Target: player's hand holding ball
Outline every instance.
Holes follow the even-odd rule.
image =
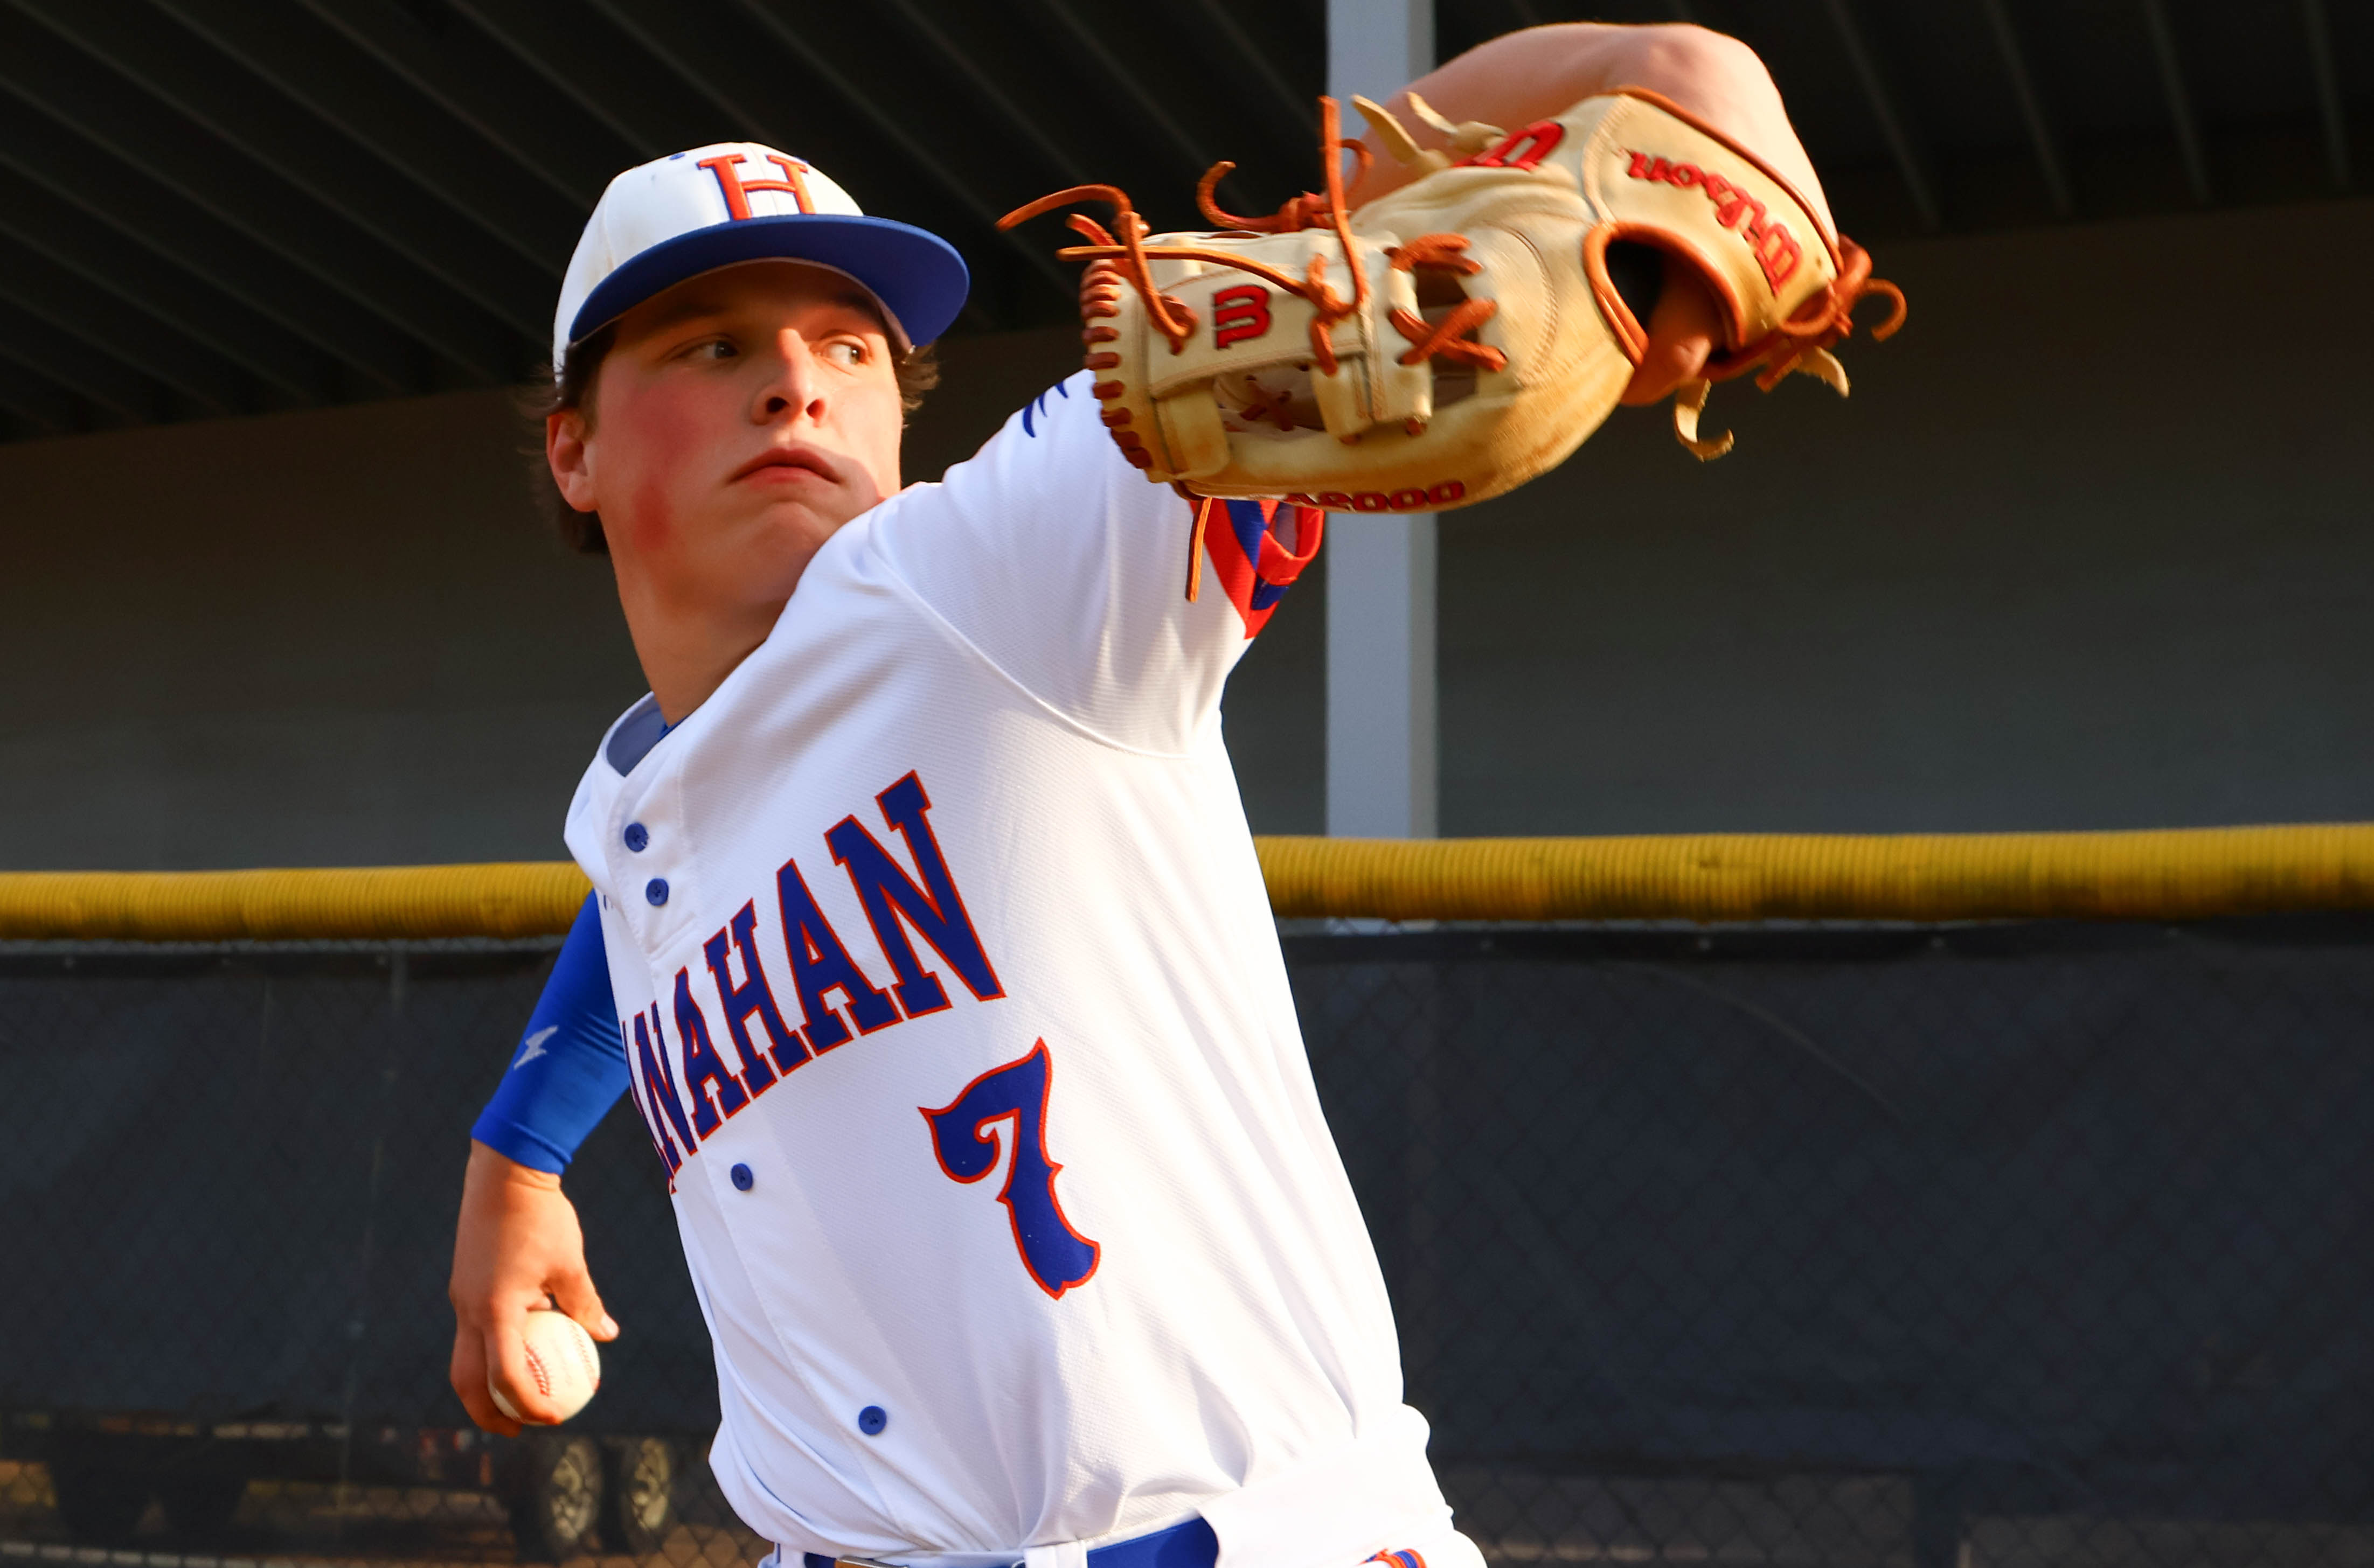
[[[474,1422],[484,1430],[516,1436],[523,1423],[554,1424],[577,1413],[599,1385],[599,1361],[592,1341],[615,1340],[618,1332],[587,1274],[578,1218],[557,1176],[526,1167],[474,1141],[466,1173],[449,1293],[457,1318],[450,1382]]]
[[[601,1372],[598,1352],[592,1336],[571,1317],[557,1310],[542,1309],[527,1313],[522,1333],[527,1375],[536,1393],[557,1412],[546,1418],[549,1422],[565,1422],[583,1409],[598,1388]],[[514,1407],[489,1375],[488,1389],[496,1407],[512,1421],[536,1421]]]

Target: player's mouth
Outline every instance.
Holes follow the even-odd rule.
[[[805,445],[772,448],[744,463],[733,475],[734,483],[750,479],[759,484],[803,483],[813,478],[838,484],[842,478],[836,463],[825,453]]]

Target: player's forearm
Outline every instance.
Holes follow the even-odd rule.
[[[597,908],[590,895],[580,912],[507,1071],[471,1130],[478,1144],[517,1164],[556,1175],[566,1166],[583,1139],[627,1090],[627,1074],[619,1042]]]
[[[1629,85],[1659,92],[1766,158],[1828,219],[1827,203],[1767,70],[1753,52],[1734,39],[1693,26],[1560,23],[1524,29],[1482,43],[1413,83],[1411,88],[1451,122],[1480,121],[1511,129],[1557,113],[1583,99]],[[1363,202],[1408,182],[1414,172],[1394,162],[1372,135],[1363,138],[1376,158],[1370,174],[1352,193]],[[1441,146],[1444,141],[1409,111],[1405,91],[1385,103],[1423,146]]]

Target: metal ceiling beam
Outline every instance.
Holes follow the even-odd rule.
[[[653,30],[654,26],[665,24],[665,18],[634,15],[614,0],[585,0],[591,8],[602,15],[643,56],[673,75],[688,90],[699,97],[742,139],[798,146],[803,139],[783,135],[790,127],[778,122],[767,108],[753,107],[728,91],[690,51],[720,41],[711,38],[662,40]],[[779,41],[790,33],[793,53],[813,68],[818,64],[793,28],[772,28]],[[743,8],[764,27],[769,19],[746,5]]]
[[[2301,0],[2303,18],[2327,149],[2328,162],[2336,189],[2347,190],[2351,183],[2349,135],[2324,0]]]
[[[1306,99],[1296,92],[1277,70],[1268,55],[1257,46],[1218,0],[1193,0],[1208,28],[1226,41],[1239,61],[1260,81],[1277,107],[1285,111],[1288,123],[1299,128],[1314,144],[1319,132],[1315,99]],[[1518,0],[1521,16],[1528,8]]]
[[[221,414],[256,412],[254,390],[237,370],[146,310],[132,307],[43,254],[0,237],[0,297],[59,331],[210,410]]]
[[[2025,126],[2056,216],[2066,218],[2074,212],[2074,198],[2066,166],[2004,0],[1980,0],[1992,31]]]
[[[974,183],[954,171],[918,136],[899,109],[849,85],[847,75],[818,50],[812,37],[772,7],[752,0],[735,0],[735,6],[836,96],[880,140],[925,174],[992,236],[1066,296],[1076,288],[1075,280],[1040,248],[994,228],[1002,211],[982,198]],[[693,41],[685,35],[686,18],[674,1],[629,8],[617,0],[590,0],[612,21],[682,79],[701,90],[750,137],[780,146],[787,139],[770,115],[724,88],[714,70],[703,70],[692,53]]]
[[[2214,199],[2203,138],[2192,99],[2184,77],[2172,28],[2164,0],[2143,0],[2143,8],[2162,88],[2174,126],[2189,185],[2196,202],[2206,206]]]
[[[168,411],[163,387],[5,298],[0,298],[0,355],[104,410],[134,424],[159,422]]]
[[[98,150],[4,90],[0,92],[0,167],[106,232],[131,267],[155,266],[179,271],[241,303],[370,382],[392,392],[405,390],[415,341],[344,295],[335,292],[172,186]]]
[[[509,355],[504,334],[480,312],[438,289],[377,248],[343,234],[287,188],[242,158],[229,158],[187,122],[141,95],[123,91],[123,83],[69,46],[6,8],[0,8],[0,88],[92,145],[55,169],[76,170],[81,179],[120,179],[114,170],[92,169],[91,150],[102,149],[143,178],[198,205],[220,221],[483,381],[509,380]]]
[[[546,187],[542,181],[520,181],[484,139],[353,46],[344,35],[301,9],[257,6],[253,0],[147,0],[256,76],[401,172],[455,216],[507,247],[555,287],[578,234],[585,206]]]
[[[1055,141],[971,59],[914,0],[887,0],[912,32],[923,39],[939,57],[944,66],[963,78],[1005,123],[1031,144],[1059,178],[1072,184],[1087,183],[1094,178],[1065,148]]]
[[[1884,141],[1910,197],[1922,229],[1934,233],[1943,228],[1942,208],[1933,181],[1918,151],[1906,121],[1888,88],[1878,58],[1853,13],[1850,0],[1825,0],[1825,6],[1883,136]]]
[[[237,72],[167,28],[135,0],[8,0],[11,5],[142,88],[156,101],[209,131],[258,167],[338,216],[459,296],[517,331],[540,338],[553,280],[524,260],[452,220],[438,200],[402,179],[390,179],[356,158],[330,127]]]
[[[453,9],[511,53],[523,64],[625,142],[638,161],[648,161],[702,139],[664,119],[651,100],[649,76],[599,46],[585,28],[582,15],[542,0],[447,0]]]
[[[1038,0],[1038,8],[1053,18],[1074,43],[1095,63],[1097,77],[1112,90],[1120,103],[1155,127],[1186,161],[1193,178],[1200,178],[1216,159],[1166,110],[1161,96],[1145,87],[1136,76],[1062,0]]]
[[[250,375],[300,403],[319,402],[325,390],[322,350],[241,300],[154,254],[141,242],[19,173],[14,167],[0,162],[0,232],[41,253],[124,304],[149,311]]]
[[[592,208],[613,173],[634,156],[634,148],[621,138],[615,147],[600,145],[613,132],[605,119],[570,124],[523,99],[522,76],[541,83],[542,76],[519,71],[507,50],[457,15],[440,31],[432,33],[419,13],[394,0],[297,0],[310,12],[478,136],[582,214]],[[590,129],[606,135],[591,140],[584,133]]]

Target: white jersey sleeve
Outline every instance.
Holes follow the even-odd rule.
[[[1085,370],[1037,397],[937,486],[915,486],[881,509],[871,529],[874,549],[954,634],[1034,698],[1111,743],[1155,753],[1183,753],[1216,718],[1227,674],[1317,549],[1324,518],[1316,510],[1270,502],[1213,502],[1197,600],[1186,600],[1194,505],[1130,467],[1110,439]]]

